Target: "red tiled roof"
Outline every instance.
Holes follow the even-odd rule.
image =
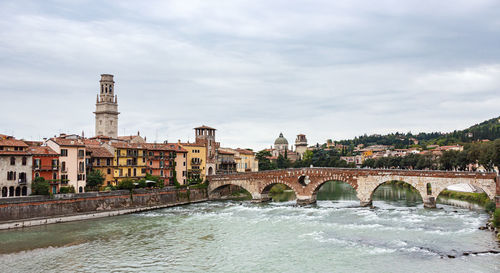
[[[99,140],[93,139],[84,139],[83,142],[86,146],[100,146],[101,142]]]
[[[182,146],[177,143],[169,143],[165,144],[167,145],[171,148],[177,152],[183,153],[187,153],[188,151],[182,147]]]
[[[77,139],[73,139],[57,138],[51,138],[51,140],[61,146],[72,146],[83,147],[85,146],[81,140]]]
[[[137,143],[119,142],[114,142],[110,145],[116,148],[129,149],[145,149],[145,147],[144,143]]]
[[[247,149],[244,149],[238,148],[235,150],[241,154],[254,155],[254,152]]]
[[[98,158],[112,158],[115,156],[105,148],[103,147],[97,147],[93,146],[91,147],[87,147],[87,151],[91,152],[91,157]]]
[[[59,154],[47,146],[31,146],[28,148],[28,152],[33,155],[46,155],[59,156]]]
[[[24,142],[23,141],[12,138],[0,138],[0,146],[18,147],[28,147],[28,145]]]

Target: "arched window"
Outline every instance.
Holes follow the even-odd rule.
[[[13,186],[9,187],[9,197],[10,197],[14,196],[14,190],[15,190]]]
[[[13,155],[10,159],[10,165],[15,165],[15,161],[16,161],[14,156]]]
[[[35,178],[38,178],[40,175],[37,171],[35,174]]]
[[[83,187],[80,186],[79,189],[79,193],[82,193],[83,191]]]
[[[27,159],[24,155],[22,158],[22,165],[26,165],[27,163]]]
[[[23,196],[27,196],[27,187],[25,186],[23,186],[21,191],[21,195]]]
[[[15,192],[15,196],[20,196],[21,194],[21,188],[20,187],[16,187]]]
[[[7,187],[3,187],[2,190],[2,197],[7,197],[8,195],[8,191]]]

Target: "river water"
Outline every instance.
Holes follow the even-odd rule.
[[[375,193],[374,209],[358,207],[359,203],[348,187],[332,183],[324,186],[319,192],[317,205],[299,207],[290,202],[255,204],[245,201],[207,202],[109,218],[51,225],[0,232],[0,272],[142,272],[146,271],[165,272],[500,272],[500,256],[496,254],[485,254],[462,256],[463,252],[499,249],[492,232],[477,229],[487,221],[488,215],[481,211],[442,205],[437,209],[424,209],[420,199],[412,191],[392,186],[384,186]]]

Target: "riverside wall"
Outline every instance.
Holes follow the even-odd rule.
[[[135,189],[132,194],[126,190],[121,190],[109,192],[93,192],[77,194],[58,194],[51,196],[31,196],[19,198],[6,198],[0,199],[0,229],[5,229],[49,223],[70,221],[93,218],[110,216],[183,204],[205,201],[208,197],[206,189],[185,189],[165,188],[163,189]],[[60,219],[50,221],[50,219]]]

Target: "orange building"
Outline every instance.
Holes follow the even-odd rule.
[[[61,182],[59,178],[59,154],[49,147],[47,146],[28,146],[28,153],[32,154],[33,165],[33,169],[32,176],[33,180],[38,177],[42,177],[49,182],[50,186],[50,191],[54,194],[58,193]]]

